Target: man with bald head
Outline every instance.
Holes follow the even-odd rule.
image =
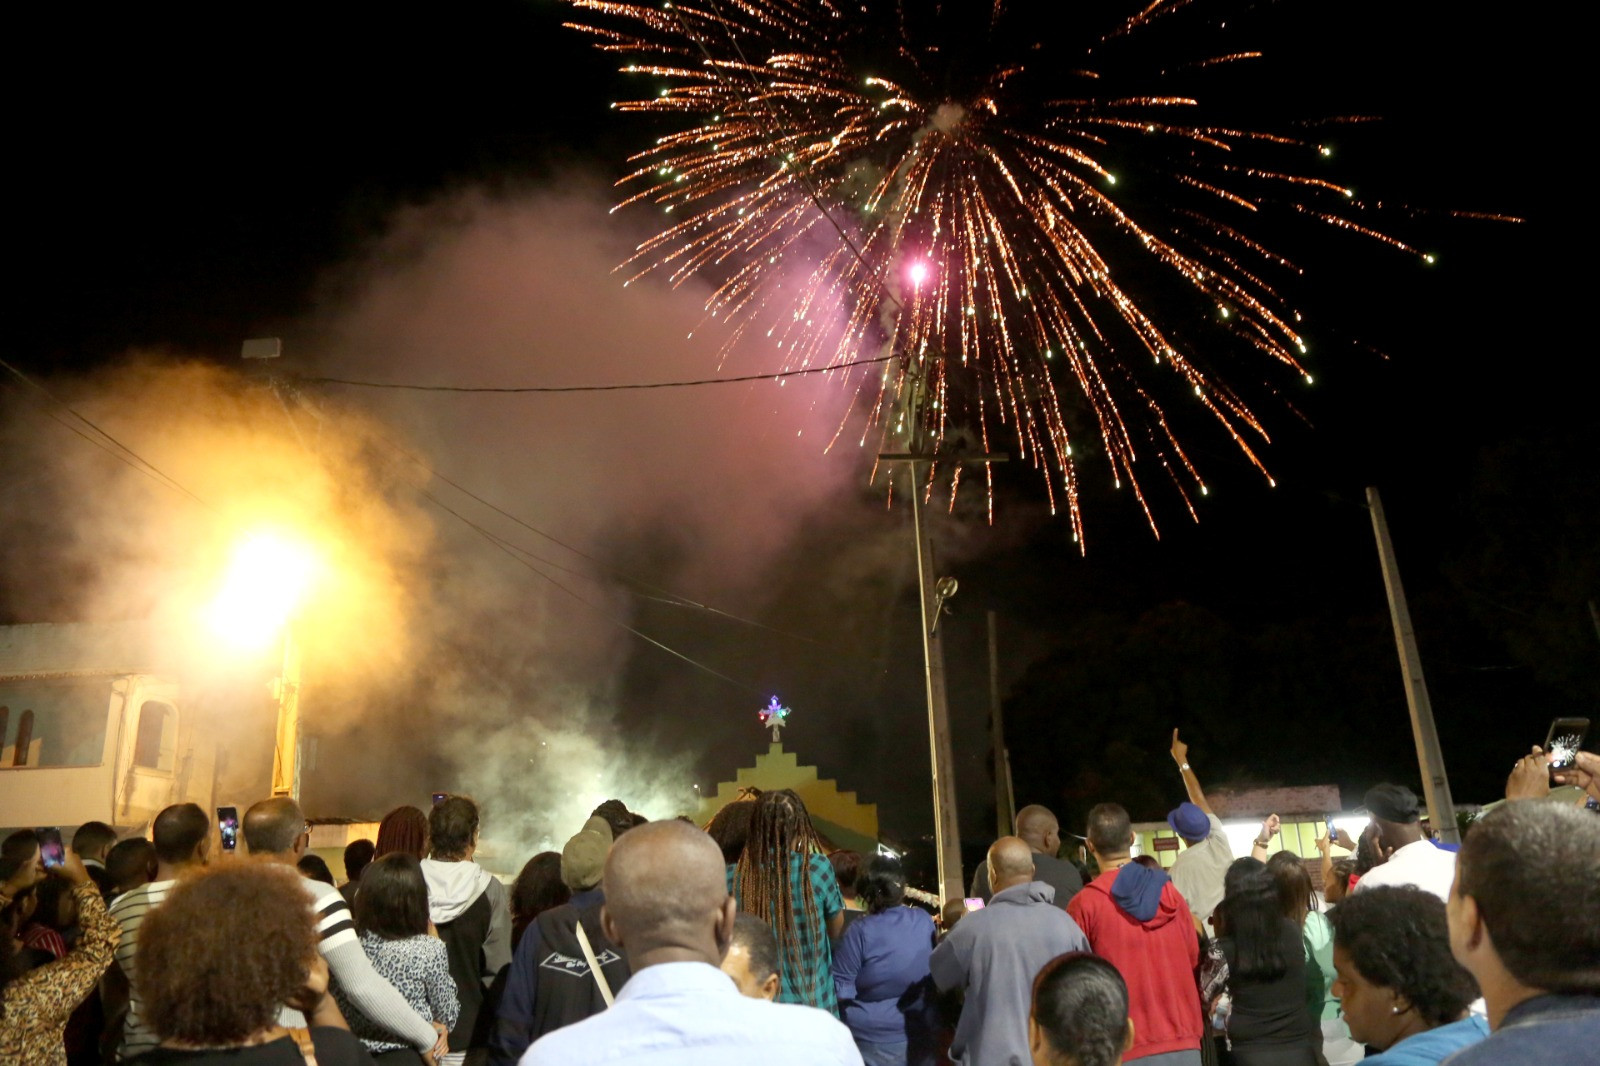
[[[1019,837],[1003,837],[990,847],[986,864],[989,883],[995,890],[986,907],[966,914],[935,949],[929,962],[933,978],[941,992],[965,988],[965,1000],[950,1053],[953,1061],[978,1066],[1025,1066],[1031,1062],[1028,1021],[1033,979],[1046,962],[1064,953],[1090,950],[1088,941],[1074,920],[1056,904],[1054,887],[1036,877],[1037,855],[1032,842]]]
[[[1055,891],[1055,905],[1064,909],[1073,897],[1083,886],[1082,877],[1074,864],[1056,857],[1061,844],[1057,817],[1048,809],[1039,805],[1028,805],[1016,813],[1016,837],[1026,842],[1032,852],[1035,870],[1033,879],[1051,885]],[[979,866],[972,880],[970,895],[988,901],[992,895],[988,866],[986,862]]]
[[[722,853],[709,836],[689,823],[674,820],[646,824],[630,830],[612,846],[604,867],[602,926],[607,936],[625,951],[632,973],[609,1010],[541,1037],[523,1054],[522,1066],[624,1063],[658,1066],[828,1064],[862,1064],[849,1030],[830,1014],[807,1006],[772,1003],[744,996],[719,966],[731,939],[737,909],[727,889]]]
[[[335,886],[303,877],[299,880],[310,898],[317,922],[319,951],[327,963],[329,972],[349,1001],[369,1020],[419,1051],[437,1056],[446,1050],[446,1034],[412,1008],[404,996],[372,967],[357,935],[348,904]],[[310,828],[298,803],[289,797],[273,797],[250,806],[242,819],[242,831],[252,858],[294,867],[310,845]],[[305,1027],[301,1013],[285,1006],[280,1022],[288,1028]]]

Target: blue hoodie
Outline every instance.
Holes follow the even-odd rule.
[[[1170,879],[1166,872],[1134,862],[1124,865],[1118,872],[1111,889],[1111,898],[1119,908],[1141,922],[1147,922],[1155,916],[1158,910],[1163,889]]]

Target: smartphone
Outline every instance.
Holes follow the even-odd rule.
[[[65,857],[65,851],[59,828],[49,827],[36,829],[35,834],[38,841],[43,866],[49,871],[63,866]]]
[[[1591,721],[1586,718],[1558,718],[1552,721],[1543,749],[1548,757],[1551,774],[1570,768],[1574,765],[1577,752],[1583,749]]]
[[[1334,823],[1334,819],[1332,815],[1328,815],[1325,820],[1326,822],[1326,835],[1331,844],[1336,844],[1338,837],[1337,830]]]
[[[967,911],[971,912],[985,908],[985,901],[980,897],[974,897],[972,898],[964,898],[963,902]]]
[[[449,795],[447,792],[434,792],[432,795],[432,803],[436,806],[444,801]]]
[[[236,850],[238,835],[238,812],[235,806],[217,807],[216,813],[222,849],[229,852]]]

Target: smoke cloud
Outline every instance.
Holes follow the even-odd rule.
[[[614,796],[653,818],[694,812],[698,797],[765,747],[754,712],[774,692],[797,709],[784,742],[869,802],[907,796],[922,810],[927,778],[913,584],[909,523],[868,486],[859,425],[826,454],[855,386],[816,376],[689,389],[518,395],[383,391],[298,382],[300,375],[411,383],[558,386],[686,379],[773,371],[783,359],[758,332],[740,340],[719,367],[720,324],[703,322],[704,282],[673,288],[649,278],[624,287],[614,269],[638,239],[608,214],[607,191],[579,175],[557,188],[502,198],[471,190],[399,212],[381,238],[327,274],[311,316],[276,328],[286,343],[275,389],[237,369],[148,359],[66,387],[74,406],[212,505],[201,508],[35,417],[11,419],[4,483],[34,485],[34,504],[5,516],[3,568],[14,616],[27,620],[170,616],[202,601],[240,531],[275,523],[311,539],[331,574],[302,611],[306,657],[303,728],[318,739],[304,799],[310,815],[371,818],[444,789],[473,795],[484,805],[484,862],[509,873],[537,849],[559,847],[600,800]],[[262,795],[267,782],[270,712],[226,724],[234,796]],[[674,602],[665,589],[763,624],[754,627]],[[495,512],[431,475],[430,467],[548,536]],[[725,677],[714,676],[627,631],[631,626]]]

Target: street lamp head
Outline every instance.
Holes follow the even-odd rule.
[[[306,596],[317,568],[317,560],[307,545],[274,533],[253,533],[245,537],[234,547],[219,593],[210,606],[208,619],[214,632],[239,650],[258,650],[276,639]]]

